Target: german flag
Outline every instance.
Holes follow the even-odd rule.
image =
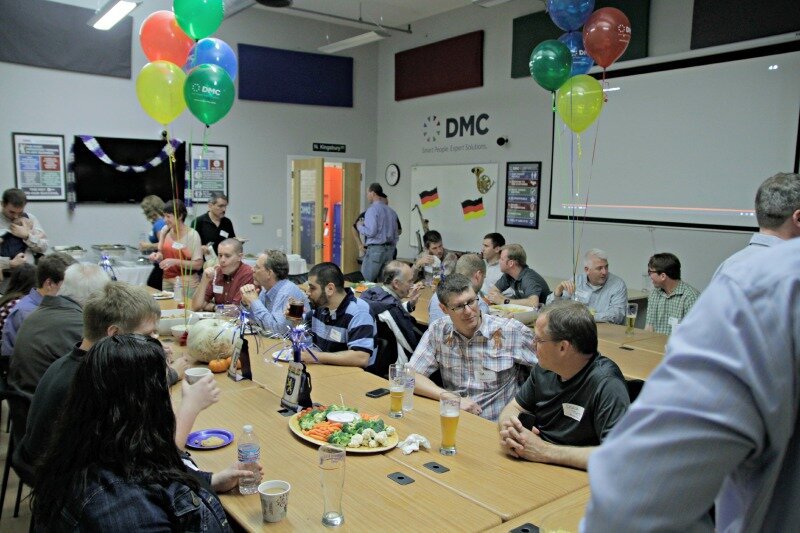
[[[430,191],[424,191],[419,194],[422,209],[426,209],[431,208],[437,206],[440,202],[438,192],[438,188],[435,188]]]
[[[486,216],[482,197],[475,200],[466,200],[461,202],[464,220],[470,220]]]

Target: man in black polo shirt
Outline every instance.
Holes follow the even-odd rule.
[[[487,297],[493,304],[515,304],[536,307],[541,303],[545,302],[550,291],[546,281],[536,272],[527,265],[527,256],[522,246],[518,244],[506,244],[501,249],[499,263],[500,269],[503,274],[492,289],[488,293]],[[504,296],[503,292],[510,288],[512,289],[514,297],[510,299]]]
[[[199,233],[203,247],[203,252],[204,256],[209,253],[208,247],[212,248],[215,254],[218,253],[217,246],[225,239],[235,237],[235,232],[231,220],[225,217],[228,201],[228,197],[220,192],[212,192],[209,197],[207,213],[196,218],[191,226]]]
[[[514,399],[503,410],[499,418],[499,427],[502,447],[511,456],[533,461],[586,469],[590,453],[599,445],[625,413],[630,403],[623,375],[615,363],[597,352],[597,329],[592,316],[582,303],[571,301],[559,301],[545,308],[536,320],[534,331],[538,363]]]

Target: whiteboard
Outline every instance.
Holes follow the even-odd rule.
[[[494,163],[477,163],[473,164],[426,166],[412,166],[410,206],[418,205],[425,219],[429,220],[429,229],[438,231],[442,234],[444,244],[447,249],[462,251],[479,251],[485,234],[496,231],[498,192],[498,165]],[[413,248],[417,246],[417,230],[422,237],[420,217],[416,211],[411,214],[410,244]]]
[[[578,215],[592,220],[749,230],[757,225],[753,210],[756,190],[765,179],[778,172],[795,172],[800,104],[800,51],[683,68],[616,77],[608,79],[608,99],[596,124],[581,134],[582,154],[574,137],[564,132],[558,118],[555,138],[550,216],[556,218],[569,216],[576,205]],[[588,208],[584,212],[588,192]]]

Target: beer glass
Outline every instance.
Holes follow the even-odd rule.
[[[321,474],[321,484],[324,509],[322,519],[322,524],[327,527],[337,527],[345,523],[341,506],[345,473],[345,462],[346,452],[344,448],[327,444],[323,444],[319,449],[318,455]]]
[[[442,455],[456,455],[456,435],[460,412],[460,405],[461,399],[458,393],[447,391],[440,393],[440,418],[442,434],[441,446],[439,450]]]
[[[634,335],[634,327],[638,312],[638,303],[628,303],[626,309],[626,326],[625,335]]]
[[[402,364],[393,364],[389,366],[390,411],[388,415],[392,418],[399,418],[403,417],[403,401],[406,383],[406,378]]]

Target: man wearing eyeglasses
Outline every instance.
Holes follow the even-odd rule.
[[[478,304],[482,313],[489,314],[489,307],[481,297],[481,290],[486,273],[486,263],[476,254],[465,254],[456,261],[455,272],[463,275],[469,278],[472,284],[473,289],[478,296]],[[434,293],[429,303],[428,309],[429,313],[429,318],[428,323],[430,324],[446,315],[439,301],[438,296]]]
[[[416,373],[415,393],[435,400],[445,390],[462,392],[461,409],[495,422],[503,407],[516,395],[525,367],[532,367],[536,362],[533,346],[533,336],[530,329],[518,321],[482,313],[478,306],[478,299],[471,280],[462,274],[454,273],[441,282],[437,288],[440,307],[447,316],[432,323],[422,338],[409,363]],[[444,387],[439,387],[429,378],[436,370],[440,371]]]
[[[678,258],[670,253],[659,253],[652,256],[648,262],[648,273],[654,287],[648,296],[647,312],[645,329],[668,335],[672,333],[674,329],[687,314],[699,297],[699,292],[693,287],[681,279],[681,264]]]
[[[516,395],[503,410],[499,418],[501,445],[508,455],[531,461],[563,465],[586,470],[590,453],[604,440],[610,431],[626,412],[630,402],[623,375],[615,363],[597,352],[597,329],[593,318],[584,304],[573,301],[559,301],[543,309],[535,323],[535,341],[538,363]]]

